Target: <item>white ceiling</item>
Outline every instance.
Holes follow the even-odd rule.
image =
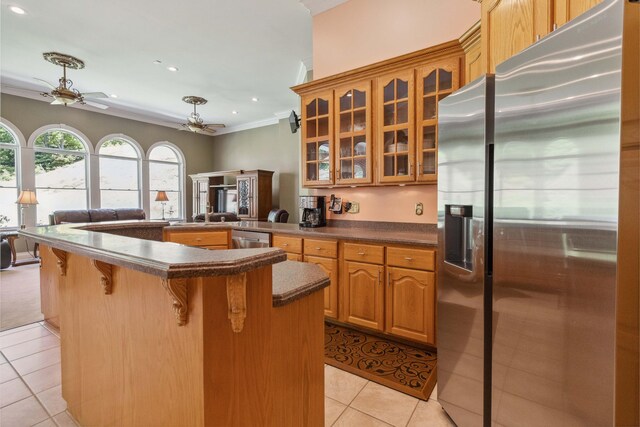
[[[252,127],[258,123],[272,122],[298,106],[298,97],[288,88],[301,82],[312,55],[310,11],[298,0],[193,0],[180,2],[164,0],[89,0],[75,1],[53,0],[1,0],[0,69],[3,92],[43,99],[37,92],[25,92],[24,88],[39,91],[47,89],[33,77],[56,83],[63,69],[42,59],[42,52],[55,51],[75,56],[85,61],[86,69],[69,71],[68,76],[80,92],[100,91],[118,95],[117,99],[99,100],[110,107],[106,113],[177,127],[193,109],[180,100],[185,95],[203,96],[210,102],[197,108],[206,123],[225,123],[231,130]],[[22,7],[28,14],[19,16],[8,10],[13,5]],[[166,66],[178,66],[179,72],[169,72]],[[152,64],[155,59],[162,60],[161,66]],[[260,102],[252,102],[251,97],[258,97]],[[102,111],[88,106],[82,106],[93,111]]]

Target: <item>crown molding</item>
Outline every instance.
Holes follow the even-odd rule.
[[[335,7],[341,4],[346,2],[348,0],[299,0],[310,12],[312,16],[319,14]]]
[[[217,131],[213,136],[214,138],[221,135],[252,129],[267,126],[276,124],[279,122],[279,118],[274,116],[273,118],[270,118],[253,122],[243,124],[236,126],[229,127],[215,130]]]

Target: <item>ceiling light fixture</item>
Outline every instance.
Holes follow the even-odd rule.
[[[254,97],[250,99],[254,102],[258,102],[259,100],[259,98],[255,97]]]
[[[26,11],[23,9],[17,6],[10,6],[10,10],[14,13],[19,15],[23,15],[26,14]]]
[[[205,99],[197,96],[186,96],[182,98],[183,102],[193,105],[193,112],[188,118],[187,123],[181,125],[182,129],[187,129],[195,133],[207,133],[211,134],[216,132],[215,128],[224,128],[225,124],[205,124],[203,120],[197,112],[196,109],[197,105],[203,105],[209,102]]]
[[[233,109],[232,114],[236,115],[237,113],[238,115],[238,111],[234,110]]]
[[[110,97],[113,98],[118,98],[118,95],[116,94],[111,94]]]
[[[168,65],[167,70],[174,72],[177,72],[179,69],[177,67],[173,66],[169,66]]]

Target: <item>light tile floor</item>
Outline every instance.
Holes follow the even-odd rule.
[[[37,426],[42,427],[73,427],[77,425],[66,411],[66,403],[61,396],[60,339],[40,323],[0,332],[0,426],[5,427]],[[450,427],[454,426],[437,401],[437,387],[429,400],[425,402],[330,366],[325,365],[325,426],[345,427],[408,426]]]

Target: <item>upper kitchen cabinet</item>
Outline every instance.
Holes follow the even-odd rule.
[[[371,81],[366,81],[340,87],[335,90],[335,142],[336,146],[335,153],[335,184],[367,184],[372,182],[372,158],[371,119]]]
[[[437,158],[438,136],[437,122],[438,114],[438,102],[446,97],[459,88],[460,76],[460,58],[452,58],[427,65],[417,70],[416,117],[417,128],[416,137],[416,157],[417,161],[416,174],[416,180],[424,182],[437,182]]]
[[[486,72],[494,73],[496,65],[516,54],[550,32],[552,27],[551,16],[551,0],[483,0],[481,7],[481,17],[482,27],[481,31],[482,55]]]
[[[558,27],[575,18],[598,4],[602,2],[602,0],[554,0],[553,10],[554,14],[554,24]]]
[[[414,180],[415,128],[414,97],[414,70],[410,69],[379,77],[377,81],[378,141],[378,179],[379,183],[406,182]]]
[[[481,21],[479,21],[463,34],[459,39],[465,53],[464,66],[464,85],[474,80],[484,74],[484,65],[482,60],[481,37]]]
[[[308,187],[330,185],[334,182],[333,171],[333,91],[329,90],[302,98],[302,161],[303,185]]]
[[[464,73],[464,52],[459,41],[455,40],[418,51],[310,82],[292,88],[301,98],[302,123],[301,148],[302,155],[301,170],[304,187],[369,186],[429,184],[437,181],[435,166],[437,146],[437,107],[433,104],[459,87]],[[424,84],[422,79],[434,80],[435,87],[430,83]]]

